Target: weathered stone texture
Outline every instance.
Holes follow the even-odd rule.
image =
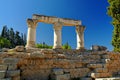
[[[5,75],[6,71],[0,71],[0,79],[5,77]]]
[[[120,75],[120,53],[106,52],[103,51],[99,52],[81,52],[78,50],[70,50],[54,49],[56,50],[50,49],[40,49],[34,48],[36,49],[26,49],[25,52],[16,52],[13,54],[9,54],[9,52],[4,52],[0,54],[0,76],[1,79],[5,79],[9,78],[13,80],[47,80],[51,78],[57,80],[68,80],[76,78],[80,78],[82,80],[91,80],[92,78],[96,79],[97,78],[102,78],[115,77],[119,77]]]

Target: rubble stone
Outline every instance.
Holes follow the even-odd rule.
[[[0,71],[0,79],[4,78],[5,76],[6,71]]]
[[[20,76],[20,70],[15,70],[13,71],[7,71],[6,75],[7,77],[11,77]]]
[[[25,50],[24,46],[16,46],[15,49],[17,52],[21,52],[25,51]]]

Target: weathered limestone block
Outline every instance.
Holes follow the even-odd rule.
[[[9,66],[5,65],[0,65],[0,71],[2,70],[6,71],[4,70],[7,70],[7,67]]]
[[[54,80],[70,80],[70,74],[64,74],[60,75],[56,75],[56,79]]]
[[[120,77],[114,77],[112,78],[97,78],[94,80],[120,80]]]
[[[92,45],[92,50],[95,51],[106,51],[107,49],[107,47],[103,46],[96,45]]]
[[[109,73],[91,73],[91,77],[94,78],[103,78],[113,76]]]
[[[0,71],[0,79],[1,79],[5,77],[6,71]]]
[[[56,68],[70,68],[70,64],[69,60],[63,59],[54,59],[53,62],[53,66],[52,64],[53,68],[55,67]]]
[[[31,58],[45,58],[45,57],[44,53],[36,52],[32,53],[30,55]]]
[[[24,46],[16,46],[15,49],[17,52],[21,52],[25,51],[25,50]]]
[[[103,73],[107,73],[108,71],[108,69],[107,68],[103,68]]]
[[[53,74],[58,75],[62,75],[63,73],[63,69],[56,69],[58,68],[52,70]]]
[[[63,54],[58,54],[58,58],[65,59],[68,57]]]
[[[58,55],[57,54],[53,54],[52,58],[53,56],[53,59],[57,59],[58,57]]]
[[[84,55],[84,58],[89,59],[91,59],[96,60],[101,58],[101,56],[99,55],[91,54],[89,55]]]
[[[11,54],[11,55],[16,53],[16,51],[13,47],[13,49],[9,49],[7,54]]]
[[[104,77],[102,78],[108,77],[110,77],[113,76],[109,73],[100,73],[100,77]]]
[[[88,75],[86,74],[88,74],[90,70],[87,68],[79,68],[77,69],[70,69],[70,74],[72,79],[73,78],[84,77]]]
[[[110,59],[101,59],[101,62],[106,63],[111,63],[113,61]]]
[[[8,64],[17,64],[19,60],[18,58],[4,58],[3,61],[3,63]]]
[[[0,64],[2,64],[3,63],[3,59],[0,58]]]
[[[43,64],[38,67],[41,69],[48,69],[49,67],[50,66],[46,65]]]
[[[75,69],[70,69],[70,74],[71,78],[75,78],[79,77],[79,72],[80,74],[79,70]]]
[[[90,71],[90,69],[86,68],[80,68],[80,71],[78,71],[82,73],[80,73],[80,77],[84,77],[87,76]]]
[[[7,71],[6,75],[7,77],[11,77],[20,76],[20,70],[15,70],[13,71]]]
[[[8,70],[17,70],[17,64],[9,64],[8,66]]]
[[[45,59],[44,64],[48,65],[52,65],[54,60],[50,59]]]
[[[92,73],[89,75],[93,78],[97,78],[100,77],[100,73]]]
[[[103,71],[103,69],[101,68],[97,68],[96,67],[95,72],[100,73],[104,72]]]
[[[87,67],[90,68],[102,68],[103,66],[103,64],[88,64]]]
[[[26,53],[32,53],[38,51],[39,51],[40,53],[41,49],[37,48],[30,47],[29,49],[28,46],[25,50]]]
[[[13,80],[10,78],[2,78],[4,79],[0,79],[1,80]]]
[[[80,80],[92,80],[92,78],[80,78]]]
[[[53,54],[44,54],[45,58],[49,59],[53,58]]]
[[[39,52],[46,54],[56,54],[56,52],[52,49],[41,49],[41,51]]]
[[[79,68],[84,66],[82,62],[77,61],[76,63],[75,61],[75,67],[78,68]]]
[[[111,58],[110,55],[102,55],[102,58],[105,59],[110,59]]]
[[[8,52],[9,49],[7,48],[2,48],[2,52]]]
[[[32,69],[34,70],[26,69],[25,70],[21,72],[21,80],[48,80],[50,73],[51,75],[51,70],[49,69],[40,69],[36,70]]]
[[[12,80],[20,80],[20,76],[14,76],[13,78],[12,76]]]
[[[70,73],[70,69],[63,69],[64,73]]]
[[[75,64],[74,61],[70,60],[70,68],[74,69],[75,68]]]
[[[108,69],[106,68],[97,68],[96,67],[95,72],[100,73],[108,72]]]
[[[107,64],[102,64],[103,66],[103,68],[108,68],[109,64],[105,63]]]

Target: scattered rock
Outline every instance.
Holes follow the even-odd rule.
[[[14,64],[18,63],[19,59],[17,58],[4,58],[3,61],[4,64]]]
[[[0,72],[2,70],[6,71],[7,69],[7,65],[0,65]]]
[[[20,76],[20,70],[16,70],[14,71],[7,71],[6,75],[7,77],[11,77]]]
[[[70,80],[70,74],[66,74],[62,75],[56,75],[56,79],[54,80]]]
[[[0,79],[1,80],[13,80],[10,78],[3,78],[5,79]]]
[[[8,52],[9,49],[7,48],[2,48],[2,52]]]
[[[16,51],[14,47],[13,49],[9,49],[7,54],[15,54]]]
[[[103,46],[96,45],[92,45],[92,51],[106,51],[107,49],[107,47]]]
[[[0,71],[0,79],[4,78],[5,76],[6,71]]]
[[[64,74],[63,73],[63,69],[55,68],[57,69],[53,69],[53,74],[58,75]]]
[[[24,52],[25,50],[24,46],[16,46],[15,49],[17,52]]]
[[[32,58],[45,58],[44,53],[31,53],[30,56]]]

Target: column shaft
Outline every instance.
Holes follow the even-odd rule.
[[[27,20],[28,26],[28,31],[27,38],[27,42],[26,47],[35,47],[36,35],[36,31],[37,21],[35,20],[29,19]]]
[[[84,33],[85,27],[81,26],[76,26],[77,39],[77,48],[75,49],[84,49]]]
[[[36,29],[32,28],[28,28],[28,32],[27,41],[27,47],[35,47],[36,35]]]
[[[55,49],[58,48],[56,49],[62,48],[62,39],[61,34],[62,24],[60,23],[55,23],[54,26],[54,44],[53,49]]]

